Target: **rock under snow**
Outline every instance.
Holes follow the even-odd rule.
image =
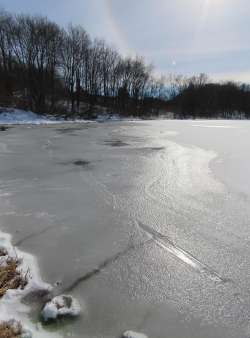
[[[80,315],[81,311],[81,307],[78,301],[71,296],[67,295],[62,295],[54,298],[49,302],[46,304],[42,311],[42,316],[45,321],[54,320],[55,320],[59,317],[67,316],[72,317],[76,317]]]
[[[148,338],[147,336],[141,333],[136,332],[132,331],[127,331],[123,333],[122,338]]]

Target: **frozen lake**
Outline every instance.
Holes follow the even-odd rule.
[[[147,121],[37,126],[14,126],[0,133],[0,226],[3,231],[13,234],[13,244],[37,256],[44,280],[56,286],[57,293],[68,292],[77,298],[85,309],[79,320],[61,322],[56,328],[48,326],[46,330],[58,329],[62,336],[82,338],[119,338],[123,331],[130,330],[141,332],[152,338],[247,338],[250,334],[250,123],[241,121]]]

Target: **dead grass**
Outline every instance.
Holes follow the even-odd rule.
[[[8,251],[4,248],[0,248],[0,298],[4,296],[6,292],[10,289],[23,289],[27,285],[28,279],[28,274],[29,270],[25,275],[19,268],[20,264],[21,264],[21,260],[17,258],[13,258],[8,256]],[[10,320],[12,321],[0,322],[0,338],[21,338],[23,331],[21,323],[14,320]]]
[[[8,289],[16,289],[20,288],[23,289],[27,284],[27,273],[25,274],[18,270],[18,266],[20,265],[20,261],[16,258],[10,258],[8,257],[0,266],[0,298],[4,296]],[[2,337],[1,334],[0,337]]]
[[[13,323],[11,320],[10,322],[6,322],[0,323],[0,337],[3,338],[20,338],[22,333],[22,328],[20,323]]]

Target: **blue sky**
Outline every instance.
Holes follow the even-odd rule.
[[[69,22],[80,24],[94,37],[103,38],[116,47],[125,55],[131,55],[138,54],[144,56],[147,61],[154,64],[156,73],[180,73],[188,75],[204,72],[214,79],[230,79],[250,82],[250,0],[244,0],[100,0],[0,0],[0,6],[9,11],[17,13],[44,14],[58,23],[66,26]]]

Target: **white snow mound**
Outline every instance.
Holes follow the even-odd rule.
[[[136,332],[132,331],[127,331],[123,333],[122,338],[148,338],[147,336],[141,333]]]
[[[30,111],[26,111],[12,108],[0,108],[0,124],[49,124],[59,122],[55,118],[42,116],[37,114]]]
[[[81,312],[81,307],[78,301],[71,296],[67,295],[61,295],[51,299],[53,300],[47,303],[42,311],[42,316],[45,321],[54,320],[60,317],[66,316],[75,317],[79,316]]]

